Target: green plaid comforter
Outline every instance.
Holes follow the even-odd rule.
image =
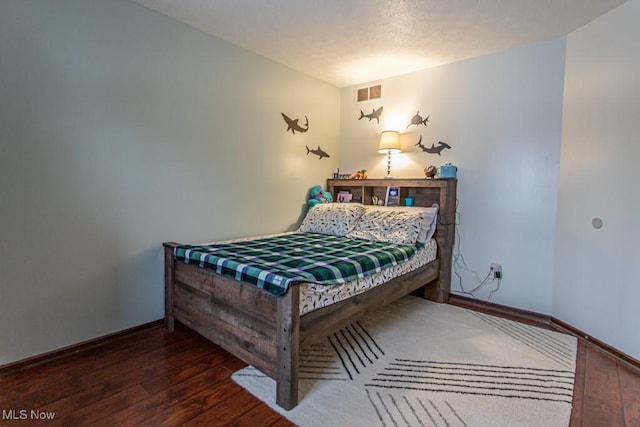
[[[311,233],[296,233],[230,243],[203,245],[181,245],[174,249],[175,258],[186,263],[195,264],[240,281],[251,283],[275,295],[283,295],[292,282],[307,282],[327,284],[339,284],[368,276],[407,261],[417,250],[417,245],[401,245]]]

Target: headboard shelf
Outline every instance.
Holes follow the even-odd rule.
[[[373,205],[372,196],[377,196],[379,200],[384,201],[388,187],[399,187],[399,203],[403,206],[405,197],[413,197],[415,206],[431,207],[436,202],[439,207],[439,219],[435,236],[438,246],[438,256],[440,260],[440,272],[437,286],[425,287],[425,294],[427,298],[441,302],[448,301],[451,283],[452,254],[455,236],[456,202],[457,179],[434,179],[417,178],[413,179],[327,179],[327,188],[336,201],[339,191],[347,191],[352,194],[352,203],[361,203],[365,205]]]

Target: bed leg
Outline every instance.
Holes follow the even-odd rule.
[[[451,266],[452,260],[450,255],[443,253],[440,260],[439,275],[438,279],[436,279],[432,285],[425,288],[425,298],[434,301],[441,303],[445,303],[449,300],[451,279]]]
[[[277,335],[278,339],[277,370],[277,388],[276,403],[285,410],[289,410],[296,406],[298,402],[298,377],[299,355],[299,287],[291,286],[285,295],[278,298],[278,319],[277,324],[278,330]]]
[[[174,331],[174,317],[173,313],[174,289],[174,266],[175,260],[173,256],[173,245],[164,244],[164,248],[165,292],[165,327],[170,331]]]

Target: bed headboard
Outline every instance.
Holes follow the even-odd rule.
[[[414,206],[424,206],[429,207],[436,203],[439,207],[439,217],[435,237],[438,244],[438,257],[440,261],[440,267],[439,278],[434,285],[425,288],[425,297],[438,302],[447,302],[450,293],[453,245],[455,240],[457,179],[365,179],[361,180],[349,179],[328,179],[327,184],[328,190],[336,201],[339,191],[348,191],[352,196],[351,202],[361,203],[372,206],[374,198],[385,201],[388,187],[397,187],[399,191],[399,201],[402,206],[405,198],[410,197],[414,199]]]

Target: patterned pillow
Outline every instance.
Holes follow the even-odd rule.
[[[318,204],[309,210],[298,231],[305,232],[310,232],[338,236],[345,236],[354,226],[364,212],[364,208],[361,204],[341,203],[330,203],[326,204]]]
[[[415,212],[422,212],[424,216],[418,237],[416,242],[425,243],[433,237],[437,223],[438,205],[435,204],[431,207],[417,207],[397,206],[393,207],[381,206],[365,206],[365,210],[377,210]]]
[[[366,211],[357,223],[354,229],[347,234],[348,237],[399,244],[416,244],[422,224],[425,218],[425,211],[416,211],[384,210],[372,209]]]

